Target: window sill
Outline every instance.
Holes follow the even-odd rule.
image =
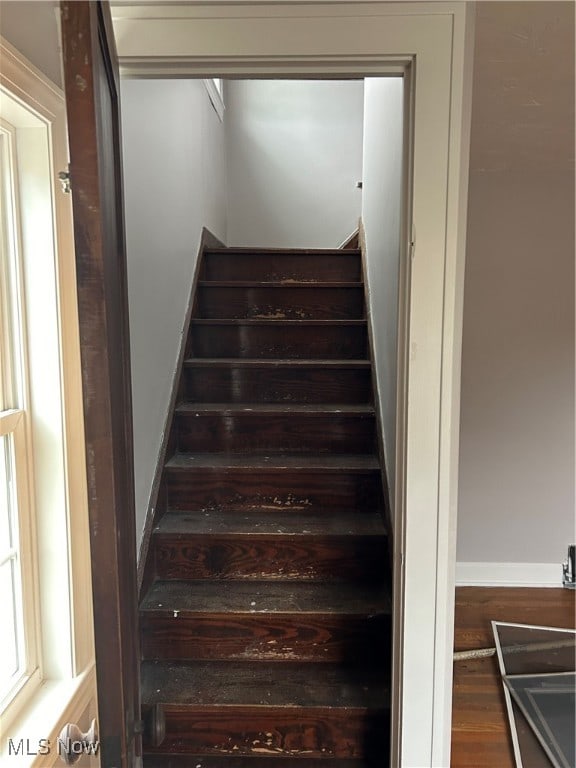
[[[50,768],[61,764],[58,748],[58,736],[62,727],[68,722],[78,722],[92,704],[95,687],[95,671],[93,666],[76,677],[65,680],[45,681],[9,729],[3,729],[2,740],[0,744],[0,764],[6,768]]]

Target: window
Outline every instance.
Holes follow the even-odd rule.
[[[39,678],[36,637],[37,619],[34,565],[35,557],[34,521],[30,491],[31,459],[28,428],[29,424],[27,359],[24,329],[25,325],[20,254],[20,232],[18,212],[18,186],[16,176],[16,130],[9,124],[3,121],[0,125],[0,181],[1,185],[0,228],[0,348],[1,371],[0,380],[0,614],[3,618],[3,628],[0,638],[0,712],[4,710],[21,688]]]
[[[76,280],[70,195],[62,193],[57,174],[68,166],[64,95],[0,36],[0,312],[0,765],[18,764],[21,768],[51,768],[62,763],[57,753],[33,755],[41,738],[55,744],[61,727],[69,720],[87,729],[96,712],[89,536]]]

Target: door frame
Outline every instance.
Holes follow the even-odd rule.
[[[68,133],[69,173],[73,214],[82,380],[92,579],[94,632],[99,724],[99,756],[104,767],[135,768],[141,758],[139,679],[139,655],[131,387],[126,250],[125,246],[118,66],[109,4],[104,0],[60,0],[61,30]]]
[[[391,764],[408,768],[449,765],[450,753],[459,422],[460,367],[472,69],[473,4],[460,2],[287,2],[216,2],[190,2],[183,6],[128,5],[115,7],[112,15],[123,77],[330,77],[404,74],[407,82],[407,169],[400,277],[396,492],[394,502],[395,537]]]

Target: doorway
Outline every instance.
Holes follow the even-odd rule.
[[[228,227],[213,231],[242,263],[241,247],[260,249],[259,262],[274,261],[274,268],[261,265],[257,272],[286,274],[280,258],[302,260],[295,248],[338,248],[356,229],[366,201],[366,226],[361,229],[366,272],[374,284],[372,313],[381,321],[371,334],[378,351],[391,434],[386,434],[393,462],[395,414],[396,333],[402,185],[403,83],[400,77],[377,80],[224,80],[224,104],[208,83],[197,80],[127,80],[123,87],[124,147],[129,285],[132,303],[134,421],[138,445],[150,453],[150,467],[136,464],[136,476],[152,486],[162,430],[145,433],[146,419],[165,417],[172,384],[168,380],[163,402],[155,392],[160,377],[175,368],[177,328],[181,327],[195,266],[193,242],[198,239],[189,210],[196,208],[197,225],[222,226],[228,213]],[[347,453],[367,462],[374,460],[373,432],[351,448],[342,419],[374,421],[371,386],[367,401],[354,389],[332,405],[337,386],[327,387],[332,399],[321,400],[314,392],[291,391],[282,396],[266,390],[264,411],[253,392],[243,392],[244,373],[236,352],[225,361],[210,360],[209,365],[230,365],[234,387],[214,386],[226,395],[211,398],[211,418],[222,410],[227,440],[193,441],[196,452],[219,451],[246,462],[257,447],[276,454],[281,446],[289,460],[320,460],[331,452],[345,476]],[[218,323],[238,322],[223,318],[247,318],[266,327],[286,323],[283,333],[292,333],[308,320],[346,335],[366,327],[359,253],[347,253],[359,268],[349,271],[347,282],[324,284],[310,268],[307,281],[295,279],[302,269],[293,265],[289,287],[282,281],[236,285],[228,283],[209,284],[205,269],[201,269],[200,317],[218,318]],[[171,494],[163,513],[152,495],[146,526],[140,558],[146,560],[148,549],[158,552],[160,529],[181,501]],[[352,498],[339,515],[318,503],[319,485],[305,496],[310,514],[327,513],[332,531],[349,518],[352,530],[359,524]],[[332,414],[339,439],[315,444],[317,449],[310,457],[311,420]],[[350,365],[369,366],[368,350],[354,349],[354,361],[332,360],[331,374],[350,378]],[[168,295],[176,324],[163,343],[149,341],[161,321],[166,328]],[[374,583],[389,586],[386,540],[383,536]],[[255,326],[242,326],[243,341],[252,351],[248,358],[292,356],[278,353],[279,338],[273,356],[249,342]],[[227,527],[237,523],[239,502],[221,498],[218,507]],[[375,491],[361,506],[361,512],[377,511],[374,531],[383,531],[379,493]],[[289,524],[309,536],[316,523],[292,509]],[[272,409],[283,434],[279,442],[266,443],[266,428]],[[344,558],[338,580],[362,561],[360,544]],[[389,642],[378,642],[372,653],[384,671],[390,667]],[[168,597],[158,598],[158,590],[172,590],[164,581],[148,587],[147,579],[142,605],[149,606],[151,592],[165,607]],[[268,576],[260,588],[278,587],[280,564],[259,566]],[[179,410],[196,411],[196,428],[206,409],[203,401],[179,400]],[[257,439],[248,439],[246,421],[259,414],[262,433]],[[316,377],[328,376],[323,358],[299,361],[314,368]],[[171,413],[165,423],[173,445],[191,444],[175,432]],[[275,515],[269,505],[257,508],[269,527]],[[297,377],[287,358],[282,361],[287,383]],[[292,564],[290,589],[297,589],[294,580],[308,579]],[[334,250],[320,257],[330,263],[347,252]],[[194,391],[197,397],[203,373],[193,369]],[[297,357],[332,357],[333,350],[324,349],[324,355],[298,352]],[[387,724],[381,721],[380,750],[385,749]],[[258,366],[264,378],[270,373],[256,358],[243,363]],[[145,634],[152,633],[145,607],[142,619]],[[217,311],[208,301],[217,291],[221,297]],[[324,305],[328,292],[335,302],[345,299],[346,305]],[[271,648],[263,648],[257,661],[269,661]],[[276,661],[283,659],[278,639],[273,640]],[[362,188],[363,159],[369,170],[366,187]],[[298,438],[292,435],[294,417],[301,420]],[[213,514],[210,499],[204,499],[204,516]],[[292,640],[289,659],[303,651]],[[310,567],[322,574],[321,554]],[[212,452],[202,457],[216,471]],[[328,646],[324,660],[338,661]],[[358,656],[353,647],[348,647],[343,657]],[[390,295],[382,302],[379,281]],[[170,365],[158,361],[172,350]],[[352,295],[360,297],[352,306],[347,303]],[[282,500],[281,479],[275,493]],[[148,106],[152,101],[157,109],[151,116]],[[286,291],[296,304],[287,306]],[[350,356],[342,347],[337,358]],[[322,413],[311,404],[323,402]],[[291,423],[285,397],[293,413]],[[358,324],[348,329],[346,319]],[[318,542],[309,541],[310,552]]]
[[[169,403],[179,339],[195,269],[194,259],[204,226],[227,245],[278,248],[338,248],[357,230],[362,217],[365,265],[369,278],[374,351],[377,356],[381,411],[386,420],[385,451],[393,494],[396,418],[397,334],[403,157],[403,81],[402,77],[337,79],[222,79],[222,92],[214,90],[212,80],[123,79],[122,86],[125,194],[131,330],[136,463],[137,541],[141,539]]]
[[[466,6],[456,3],[432,7],[378,4],[299,5],[217,6],[208,17],[201,5],[167,8],[163,23],[155,26],[153,15],[120,7],[115,9],[115,26],[121,62],[126,76],[185,77],[300,76],[405,74],[407,84],[406,113],[410,128],[408,170],[411,188],[404,191],[407,215],[402,230],[403,271],[407,288],[399,314],[399,332],[408,342],[399,357],[398,411],[401,415],[396,438],[396,556],[394,714],[396,721],[392,751],[394,765],[447,765],[449,753],[456,487],[458,442],[459,349],[463,267],[468,109],[465,97],[470,68],[467,56],[470,21]]]

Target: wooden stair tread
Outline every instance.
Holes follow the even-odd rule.
[[[338,320],[340,319],[320,320],[306,319],[291,320],[270,318],[191,318],[191,326],[253,326],[260,327],[270,325],[276,327],[284,327],[287,329],[306,326],[317,327],[364,327],[368,324],[366,319],[352,319]]]
[[[201,414],[224,413],[245,413],[290,414],[323,415],[360,415],[375,416],[374,406],[367,404],[303,404],[281,403],[211,403],[182,401],[177,405],[175,410],[179,413],[197,413]]]
[[[210,248],[205,251],[206,255],[217,254],[236,255],[234,254],[245,255],[259,254],[262,255],[270,254],[276,256],[280,255],[293,256],[324,255],[329,256],[340,255],[360,256],[360,249],[345,249],[335,248],[331,249],[323,248],[278,248],[256,247],[249,247],[245,246],[237,247],[233,247]]]
[[[223,248],[206,251],[200,280],[253,280],[276,281],[282,280],[313,281],[320,280],[327,281],[358,282],[362,281],[362,271],[360,251],[349,249],[290,249],[254,248],[245,247],[241,248]]]
[[[310,289],[325,288],[348,288],[363,289],[363,281],[340,281],[336,280],[330,281],[325,280],[301,279],[287,278],[278,280],[265,280],[261,281],[253,280],[202,280],[197,283],[200,288],[296,288],[306,288]]]
[[[359,278],[342,276],[337,274],[298,274],[297,270],[290,273],[280,269],[276,272],[249,275],[237,274],[219,275],[217,271],[206,276],[197,286],[197,299],[193,317],[203,319],[234,319],[311,321],[354,320],[365,318],[366,314],[363,284]]]
[[[146,708],[158,703],[207,707],[235,705],[253,707],[359,708],[363,709],[388,707],[389,688],[386,671],[371,666],[367,669],[322,663],[209,661],[205,662],[146,661],[141,664],[142,702]]]
[[[380,512],[331,511],[327,513],[298,512],[281,510],[259,509],[248,511],[230,511],[216,509],[209,510],[169,512],[165,514],[154,529],[155,533],[161,535],[227,535],[252,538],[261,536],[288,537],[323,536],[323,538],[333,536],[360,537],[386,537],[386,529]]]
[[[301,504],[297,495],[287,494],[270,498],[268,505],[261,499],[251,508],[222,505],[212,508],[198,507],[166,512],[155,528],[153,534],[157,579],[232,579],[266,581],[275,580],[341,583],[347,580],[361,590],[359,584],[368,582],[381,583],[385,580],[388,555],[387,531],[381,511],[364,509],[316,507],[317,511]],[[273,501],[284,502],[285,506],[280,507]]]
[[[264,613],[271,614],[319,615],[328,614],[358,615],[363,616],[389,615],[391,608],[388,590],[382,584],[364,584],[360,590],[356,584],[288,581],[252,581],[167,580],[154,582],[141,604],[140,611],[162,614],[176,612],[184,617],[187,613],[216,614],[222,613],[260,615]]]
[[[252,454],[236,454],[202,453],[192,454],[176,453],[165,463],[165,467],[172,470],[200,470],[204,471],[233,469],[248,470],[257,469],[262,472],[286,469],[299,471],[303,473],[320,471],[328,473],[333,472],[351,471],[357,473],[379,471],[379,463],[376,455],[340,454],[313,455],[307,454],[274,454],[270,455]]]
[[[371,370],[371,361],[367,359],[294,359],[290,358],[286,359],[236,358],[187,358],[184,362],[184,366],[198,368],[264,368],[268,369],[289,368],[305,369],[310,368],[354,369],[358,368]]]

